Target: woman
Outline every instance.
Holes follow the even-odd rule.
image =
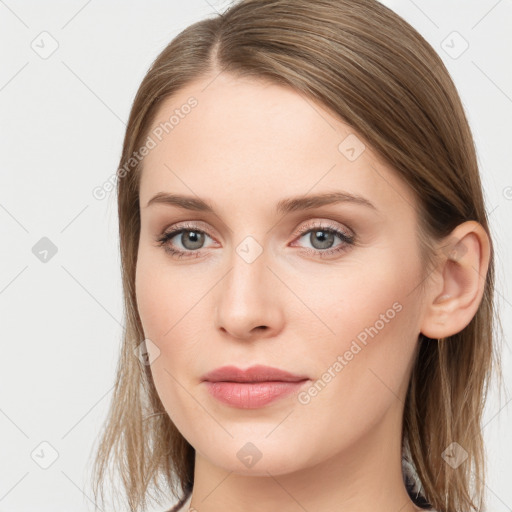
[[[173,510],[221,511],[284,510],[379,510],[464,512],[482,509],[485,468],[480,421],[489,378],[496,356],[493,335],[494,256],[473,142],[460,98],[439,56],[410,25],[378,2],[367,0],[244,0],[222,15],[196,23],[184,30],[158,56],[139,88],[129,119],[118,176],[118,212],[127,326],[113,401],[96,459],[96,497],[110,460],[120,472],[130,510],[145,510],[150,486],[181,500]]]

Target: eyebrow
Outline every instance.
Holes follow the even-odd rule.
[[[378,211],[374,204],[364,197],[341,191],[331,192],[307,196],[301,196],[282,199],[276,204],[275,211],[278,214],[286,214],[301,210],[305,210],[338,203],[350,203],[365,206],[374,210]],[[184,209],[204,212],[215,213],[215,210],[211,202],[196,197],[160,192],[149,200],[146,207],[148,207],[153,204],[163,204],[178,207]]]

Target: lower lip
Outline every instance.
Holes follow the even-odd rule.
[[[274,401],[290,395],[298,391],[307,381],[307,380],[296,382],[287,382],[279,381],[251,383],[227,382],[213,382],[205,381],[208,390],[212,396],[222,402],[235,407],[246,409],[255,409],[266,405]]]

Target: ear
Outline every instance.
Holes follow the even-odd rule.
[[[434,272],[427,301],[424,306],[424,310],[421,327],[421,333],[430,338],[435,339],[451,336],[463,330],[470,322],[476,313],[483,296],[490,257],[490,243],[488,235],[482,225],[475,221],[467,221],[457,226],[448,237],[442,240],[439,246],[440,254],[440,263]]]

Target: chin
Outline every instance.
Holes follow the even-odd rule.
[[[240,475],[269,477],[269,474],[278,475],[291,473],[300,469],[314,464],[304,452],[304,447],[296,446],[291,443],[286,444],[283,440],[277,437],[272,442],[264,437],[269,433],[267,432],[259,438],[244,436],[244,440],[240,441],[236,437],[223,445],[217,444],[218,449],[211,450],[211,446],[206,450],[200,452],[209,459],[210,463],[227,471]]]

